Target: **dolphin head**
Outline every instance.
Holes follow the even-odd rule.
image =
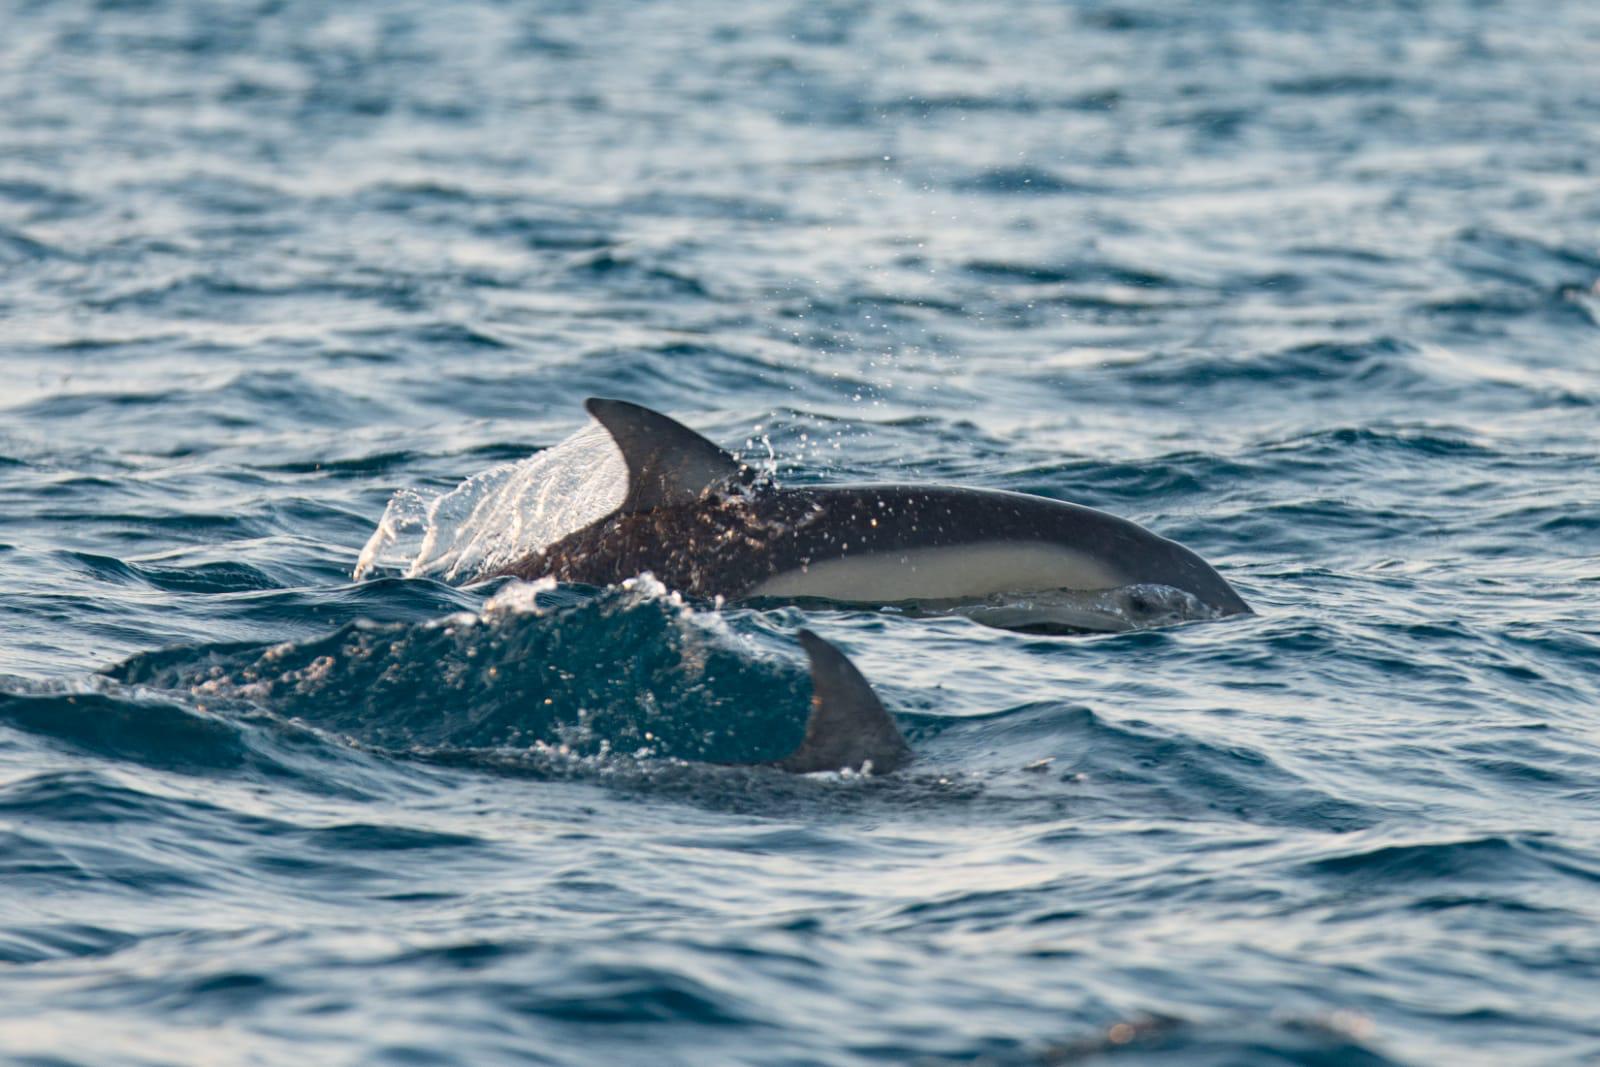
[[[1155,535],[1150,535],[1150,542],[1141,547],[1141,582],[1165,584],[1189,592],[1209,607],[1225,615],[1254,613],[1249,606],[1232,586],[1205,560],[1181,544]]]

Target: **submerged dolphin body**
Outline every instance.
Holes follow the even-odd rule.
[[[812,708],[803,742],[792,754],[771,765],[792,773],[870,769],[873,773],[888,774],[912,762],[913,756],[901,733],[864,677],[841,651],[809,630],[801,629],[798,636],[808,656],[813,687]]]
[[[1051,590],[1106,590],[1139,584],[1181,589],[1218,614],[1248,613],[1249,606],[1211,566],[1190,550],[1127,520],[1084,506],[1014,492],[934,485],[873,484],[782,488],[756,478],[755,473],[713,443],[664,415],[626,401],[590,398],[585,407],[610,434],[622,453],[628,473],[628,492],[618,510],[495,573],[530,579],[545,577],[596,585],[611,584],[647,571],[682,593],[707,598],[820,598],[849,603],[948,600]]]

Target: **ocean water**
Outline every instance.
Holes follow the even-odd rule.
[[[0,1060],[22,1064],[1574,1064],[1600,1059],[1600,7],[1577,0],[867,2],[623,3],[378,0],[0,0]],[[645,579],[617,589],[479,584],[389,557],[351,577],[392,498],[430,500],[581,431],[587,395],[623,396],[667,411],[789,481],[948,481],[1032,492],[1112,510],[1186,543],[1218,566],[1259,614],[1093,635],[1015,634],[969,616],[774,604],[713,609]],[[810,691],[793,632],[805,625],[846,648],[898,717],[920,759],[903,774],[790,776],[754,766],[796,742]]]

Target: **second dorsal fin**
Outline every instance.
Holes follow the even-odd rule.
[[[784,770],[802,774],[822,771],[861,770],[869,763],[874,773],[887,774],[911,762],[913,755],[896,724],[863,676],[841,651],[809,630],[801,629],[798,636],[810,660],[813,689],[812,709],[803,742],[796,751],[776,765]]]
[[[628,476],[628,490],[620,511],[630,513],[692,502],[709,489],[737,477],[746,469],[737,459],[702,436],[670,418],[643,406],[616,399],[590,398],[584,402],[588,412],[605,428],[622,453]]]

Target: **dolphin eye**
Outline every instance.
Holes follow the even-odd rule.
[[[1143,595],[1135,594],[1129,599],[1129,607],[1136,612],[1146,612],[1151,610],[1152,606],[1149,600]]]

